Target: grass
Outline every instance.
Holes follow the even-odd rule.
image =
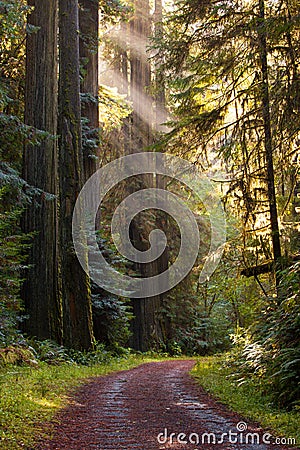
[[[131,355],[125,358],[114,358],[105,363],[89,366],[85,366],[65,363],[57,366],[40,363],[37,368],[25,366],[21,367],[15,366],[8,366],[0,369],[0,450],[10,450],[22,448],[33,448],[34,444],[39,437],[49,437],[50,429],[46,430],[42,424],[52,419],[57,411],[67,404],[70,392],[79,385],[86,382],[88,378],[107,374],[113,371],[126,370],[135,367],[141,363],[153,361],[155,359],[142,355]]]
[[[201,358],[191,372],[192,376],[205,388],[205,390],[213,395],[232,410],[240,414],[246,419],[259,422],[264,429],[271,430],[274,437],[294,438],[297,444],[300,445],[300,431],[299,427],[300,419],[300,411],[288,412],[277,408],[273,405],[270,397],[263,394],[257,385],[251,380],[246,383],[239,385],[234,380],[230,371],[222,366],[223,356],[213,356],[209,357]]]
[[[135,367],[142,363],[173,358],[166,358],[149,355],[131,355],[124,358],[113,358],[104,363],[88,366],[65,363],[57,366],[40,363],[38,367],[27,367],[9,366],[0,369],[0,450],[12,450],[22,448],[33,448],[37,438],[50,436],[51,428],[46,429],[44,424],[51,420],[59,410],[68,403],[70,393],[80,384],[88,382],[88,378],[104,375],[114,371],[125,370]],[[276,409],[272,404],[271,399],[260,392],[257,386],[251,381],[239,386],[234,381],[229,370],[222,367],[222,357],[213,356],[200,359],[191,373],[207,391],[219,399],[231,409],[241,414],[245,419],[257,421],[265,428],[272,431],[274,436],[282,436],[286,438],[295,438],[297,443],[300,444],[300,412],[287,412]]]

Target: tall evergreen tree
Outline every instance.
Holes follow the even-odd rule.
[[[133,109],[130,128],[130,152],[148,151],[146,147],[153,143],[154,138],[153,129],[155,122],[155,115],[153,107],[153,99],[149,94],[152,78],[151,67],[146,47],[152,32],[149,0],[136,0],[134,16],[129,25],[129,40],[130,54],[129,58],[130,72],[130,97],[132,101]],[[133,334],[131,344],[137,350],[146,351],[161,343],[163,339],[163,333],[159,314],[162,303],[160,294],[152,297],[132,299],[133,316],[132,327]],[[145,234],[150,233],[151,227],[155,228],[158,223],[153,223],[147,212],[143,212],[131,222],[131,238],[136,248],[142,251],[147,249],[146,242],[148,238]],[[156,276],[160,272],[159,260],[145,264],[136,264],[136,269],[144,277]],[[156,180],[150,175],[141,175],[131,187],[132,190],[155,187]]]
[[[57,0],[29,0],[28,4],[34,8],[28,18],[28,24],[37,29],[27,35],[26,60],[25,123],[38,129],[49,132],[51,136],[40,145],[26,144],[24,149],[23,166],[23,177],[31,185],[39,188],[46,193],[57,195],[57,141],[53,138],[56,134],[57,120]],[[59,297],[58,278],[57,224],[57,199],[47,200],[47,194],[42,194],[40,200],[32,203],[26,210],[22,222],[24,233],[34,232],[29,255],[29,266],[22,291],[25,307],[25,311],[29,318],[25,322],[24,327],[27,333],[40,339],[52,338],[61,341],[61,310]]]
[[[59,41],[60,45],[59,64],[59,122],[58,126],[59,138],[59,172],[60,194],[60,222],[59,231],[61,254],[61,271],[62,285],[64,342],[66,346],[78,349],[90,349],[93,341],[93,334],[91,302],[89,278],[80,266],[75,253],[72,238],[72,216],[75,203],[83,182],[83,162],[81,136],[80,81],[79,62],[78,1],[70,0],[59,0]]]
[[[172,93],[170,105],[176,118],[173,129],[169,136],[169,149],[184,154],[207,168],[219,158],[228,175],[223,182],[223,189],[235,211],[244,221],[243,234],[244,246],[243,263],[254,268],[251,272],[259,274],[261,264],[267,270],[274,269],[281,261],[281,254],[289,254],[294,250],[287,246],[289,229],[282,227],[280,232],[287,235],[280,241],[279,222],[283,223],[291,205],[292,192],[294,188],[293,161],[297,152],[297,141],[299,133],[299,114],[298,77],[295,63],[298,55],[297,29],[300,23],[296,11],[288,2],[264,3],[258,0],[246,3],[221,1],[202,3],[182,0],[176,11],[171,13],[167,27],[168,33],[159,43],[160,55],[167,75],[166,80]]]
[[[267,188],[269,204],[270,216],[271,237],[272,241],[274,262],[276,266],[276,274],[280,268],[281,256],[281,249],[276,197],[273,155],[273,148],[272,131],[270,109],[269,83],[268,62],[267,37],[266,31],[265,6],[264,0],[259,0],[259,15],[260,21],[258,27],[258,33],[261,77],[261,93],[262,113],[264,133],[264,145],[266,164],[266,170]],[[277,285],[279,281],[277,274],[276,277]]]
[[[80,61],[82,69],[81,81],[82,107],[82,117],[87,120],[87,124],[86,143],[83,148],[84,179],[87,180],[95,171],[97,167],[97,150],[99,143],[99,119],[98,96],[99,82],[98,69],[99,53],[98,48],[99,44],[98,40],[99,28],[99,17],[98,2],[91,0],[80,0],[79,4],[80,6],[79,18],[80,36],[79,48],[80,52]],[[92,147],[89,145],[87,143],[92,143]]]

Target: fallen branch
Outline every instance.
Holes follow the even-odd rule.
[[[269,262],[255,266],[248,267],[244,269],[241,271],[241,275],[248,277],[255,276],[255,277],[259,275],[269,273],[273,271],[274,271],[274,261],[269,261]],[[293,255],[291,256],[286,260],[282,263],[283,268],[287,268],[288,267],[296,261],[300,261],[300,254],[296,254],[298,255]]]

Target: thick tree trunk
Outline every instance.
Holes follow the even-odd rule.
[[[137,0],[135,3],[135,15],[130,24],[130,85],[131,99],[133,103],[133,111],[131,125],[131,153],[140,152],[153,142],[153,126],[155,122],[154,111],[151,105],[151,98],[147,91],[151,83],[151,69],[150,64],[147,60],[146,48],[145,44],[151,33],[149,2],[146,0]],[[162,304],[161,296],[157,295],[149,298],[133,299],[132,304],[134,318],[132,322],[132,336],[130,344],[133,348],[142,351],[146,351],[162,343],[163,335],[160,317],[159,317]],[[141,237],[147,222],[147,211],[138,218],[133,221],[131,228],[132,241],[139,250],[145,250],[141,241]],[[153,261],[152,263],[144,264],[137,264],[136,269],[140,272],[142,277],[151,277],[159,274],[159,261]],[[137,178],[136,186],[132,186],[132,190],[143,188],[156,187],[156,182],[151,175],[142,175]],[[141,49],[144,44],[144,54],[141,53]],[[140,51],[135,50],[136,46]],[[146,105],[145,98],[148,100]],[[135,46],[138,41],[139,45]]]
[[[27,272],[22,291],[25,307],[25,312],[30,318],[24,322],[24,328],[27,333],[40,339],[54,339],[61,343],[61,307],[59,299],[58,278],[57,227],[57,200],[46,200],[44,195],[41,195],[40,202],[31,204],[25,212],[22,222],[24,233],[34,232],[29,258],[30,267]],[[27,3],[35,8],[28,18],[28,24],[39,27],[37,31],[27,36],[26,57],[25,117],[25,123],[48,132],[52,135],[56,134],[57,120],[57,0],[31,0]],[[57,194],[57,141],[52,137],[43,142],[40,146],[25,144],[23,162],[23,177],[30,184],[50,194]]]
[[[151,83],[151,69],[146,50],[146,44],[147,40],[151,34],[149,4],[147,0],[135,0],[135,15],[130,24],[130,96],[133,104],[132,125],[132,135],[131,152],[136,152],[143,151],[145,147],[152,143],[152,126],[154,119],[153,110],[151,106],[151,98],[147,91],[150,87]],[[149,104],[146,104],[145,99],[147,99]]]
[[[79,349],[87,349],[91,348],[93,340],[91,303],[89,278],[81,267],[75,253],[72,238],[72,215],[74,206],[82,185],[83,176],[82,171],[81,126],[79,62],[78,8],[78,1],[70,0],[59,0],[59,25],[60,51],[59,66],[60,70],[59,85],[59,171],[60,193],[60,234],[61,258],[61,267],[63,306],[64,343],[68,347]]]
[[[98,134],[99,122],[98,95],[99,82],[98,71],[98,60],[99,56],[98,47],[99,19],[98,3],[94,0],[80,0],[80,11],[79,15],[80,37],[79,47],[80,55],[80,61],[83,68],[83,76],[81,84],[81,92],[85,94],[90,94],[90,98],[86,97],[82,104],[82,116],[88,119],[88,125],[91,130],[88,137],[95,140],[99,144],[99,132]],[[84,179],[85,181],[97,170],[97,149],[83,148]]]
[[[162,112],[165,112],[165,88],[164,75],[161,71],[159,53],[158,53],[155,59],[155,81],[156,93],[155,97],[156,109],[156,130],[158,130],[161,123],[167,119],[166,114],[162,114]],[[154,19],[155,21],[154,26],[155,38],[163,40],[163,26],[162,22],[163,18],[162,0],[155,0],[155,6]]]
[[[259,0],[260,22],[258,32],[260,48],[260,58],[262,78],[262,112],[264,127],[264,143],[265,149],[268,195],[270,211],[270,218],[273,250],[273,254],[276,270],[280,269],[281,257],[281,252],[280,237],[278,219],[274,174],[273,152],[270,111],[269,88],[268,69],[267,58],[266,25],[265,21],[264,0]],[[276,275],[276,280],[278,285],[278,275]]]
[[[160,64],[159,53],[155,60],[155,86],[156,90],[155,95],[155,128],[158,133],[161,129],[161,124],[167,120],[166,106],[165,89],[164,75],[161,70]],[[155,0],[154,25],[155,39],[163,39],[163,23],[162,25],[163,15],[162,0]],[[171,335],[171,322],[169,317],[165,313],[161,315],[161,325],[163,340],[167,343]],[[168,223],[168,215],[162,211],[157,213],[157,228],[163,230],[167,235]],[[159,259],[158,264],[159,272],[163,272],[168,269],[169,259],[168,247],[166,249]],[[165,177],[161,175],[156,175],[156,188],[166,190],[166,181]],[[168,309],[167,300],[167,293],[160,294],[161,300],[161,305],[165,311]]]

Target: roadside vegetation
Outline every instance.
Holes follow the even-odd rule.
[[[55,415],[71,401],[72,394],[77,387],[96,377],[106,375],[114,371],[128,370],[144,363],[168,359],[170,355],[152,353],[132,354],[124,349],[123,355],[113,355],[100,346],[94,352],[71,352],[50,342],[34,342],[35,347],[23,348],[12,347],[6,352],[7,362],[0,367],[0,385],[1,389],[0,406],[0,437],[1,449],[8,450],[23,448],[32,448],[38,440],[51,437]],[[191,374],[207,392],[234,411],[242,415],[245,420],[258,422],[275,437],[282,437],[288,440],[295,439],[296,444],[300,442],[300,433],[299,429],[300,411],[295,407],[292,412],[278,408],[262,382],[254,379],[243,379],[233,366],[232,352],[223,354],[198,358]],[[186,358],[180,355],[180,359]]]
[[[232,354],[210,356],[201,358],[191,372],[192,375],[208,393],[212,395],[232,410],[242,415],[247,423],[247,420],[257,422],[265,429],[270,431],[273,437],[283,438],[282,442],[293,443],[291,439],[295,439],[295,444],[299,446],[300,440],[300,432],[299,428],[300,418],[300,411],[297,407],[292,411],[281,409],[274,403],[271,392],[266,393],[266,386],[261,382],[252,378],[244,379],[239,377],[239,375],[233,368],[231,364]]]
[[[96,351],[87,353],[78,352],[71,354],[61,347],[57,347],[50,342],[40,343],[42,350],[38,355],[32,346],[31,350],[11,347],[7,355],[11,360],[15,360],[15,364],[8,364],[0,366],[0,446],[1,450],[10,450],[22,448],[33,448],[34,443],[41,438],[49,438],[51,434],[51,424],[47,425],[59,410],[67,405],[75,388],[95,377],[105,375],[114,371],[127,370],[144,363],[159,359],[150,355],[124,353],[120,356],[114,356],[100,347]]]

